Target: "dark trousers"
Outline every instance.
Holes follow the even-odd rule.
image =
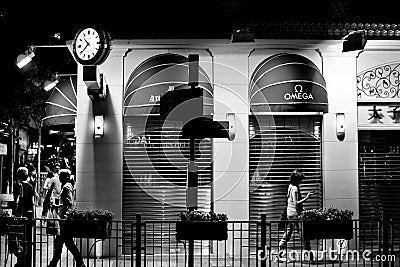
[[[294,230],[296,229],[299,230],[299,223],[295,220],[298,220],[297,216],[291,216],[287,219],[289,220],[293,220],[293,222],[288,222],[287,225],[286,230],[281,239],[279,243],[279,248],[280,250],[284,250],[286,248],[287,244],[290,240]],[[311,240],[305,239],[303,237],[303,249],[306,250],[311,250],[310,241]]]
[[[63,245],[65,244],[67,248],[71,253],[76,261],[77,267],[80,267],[83,263],[83,259],[80,252],[74,242],[73,237],[70,237],[62,235],[57,235],[54,241],[54,244],[53,257],[49,265],[49,266],[54,267],[56,266],[61,257]]]

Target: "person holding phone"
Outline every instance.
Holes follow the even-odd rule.
[[[303,210],[303,203],[309,199],[315,192],[308,192],[304,198],[302,197],[299,185],[304,180],[305,176],[300,170],[296,169],[291,173],[289,181],[289,185],[287,193],[287,217],[289,221],[291,220],[294,222],[288,222],[285,232],[280,240],[279,245],[279,250],[277,258],[278,261],[286,261],[286,257],[285,259],[284,256],[287,244],[291,238],[294,228],[298,228],[296,221]],[[310,244],[310,240],[303,240],[304,245],[303,249],[308,251],[311,249]],[[310,254],[310,260],[312,260],[312,254]]]

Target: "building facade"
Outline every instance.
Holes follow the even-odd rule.
[[[394,218],[400,217],[397,192],[400,180],[399,121],[400,99],[399,82],[400,43],[396,41],[370,40],[363,51],[342,52],[342,40],[257,40],[251,43],[232,43],[226,40],[114,40],[112,50],[106,61],[99,66],[99,71],[106,77],[108,88],[106,101],[93,101],[89,98],[82,74],[83,66],[78,66],[77,91],[76,148],[77,201],[80,208],[102,208],[114,211],[118,219],[134,219],[135,213],[141,213],[144,219],[175,219],[180,211],[185,210],[186,178],[189,142],[180,136],[181,123],[168,124],[159,117],[159,99],[167,90],[176,90],[188,83],[188,54],[199,54],[199,83],[205,98],[205,112],[219,122],[226,120],[228,114],[234,114],[236,134],[234,141],[219,138],[196,140],[196,161],[199,168],[199,208],[228,214],[229,220],[259,219],[261,213],[267,213],[267,219],[277,219],[284,204],[289,176],[294,169],[300,169],[307,175],[302,187],[303,194],[315,189],[315,194],[307,204],[307,208],[332,206],[353,211],[356,219],[378,216],[380,211],[389,210]],[[94,115],[104,115],[104,135],[98,139],[94,135]]]

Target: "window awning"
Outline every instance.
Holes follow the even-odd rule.
[[[46,116],[43,120],[43,124],[47,126],[61,126],[74,125],[77,112],[77,97],[76,93],[77,81],[77,76],[71,76],[54,88],[48,100],[47,99],[45,110]]]
[[[252,74],[249,92],[250,105],[252,113],[267,112],[328,112],[328,103],[326,87],[326,83],[319,69],[312,61],[301,55],[281,53],[270,57],[261,62]]]
[[[126,85],[124,100],[124,115],[159,115],[159,103],[161,96],[171,89],[178,90],[186,87],[188,82],[188,58],[181,55],[168,53],[154,56],[146,60],[142,63],[131,73]],[[212,102],[213,90],[210,79],[203,69],[199,66],[199,87],[203,88],[203,95],[205,99],[204,105],[212,108]]]

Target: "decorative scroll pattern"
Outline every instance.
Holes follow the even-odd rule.
[[[400,98],[400,65],[399,61],[394,63],[381,65],[367,70],[358,74],[357,77],[357,93],[358,99],[368,99],[385,98],[387,99]]]

